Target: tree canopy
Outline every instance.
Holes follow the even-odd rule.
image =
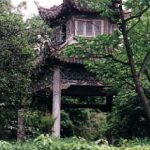
[[[1,1],[0,4],[0,11],[1,9],[0,16],[0,77],[1,75],[0,82],[0,89],[1,93],[0,102],[0,110],[1,112],[0,117],[1,123],[0,128],[2,132],[1,133],[9,131],[12,129],[16,130],[16,123],[17,111],[28,104],[29,100],[30,90],[29,92],[30,78],[30,73],[32,66],[32,62],[34,58],[34,53],[29,43],[28,36],[26,31],[27,29],[25,24],[23,21],[21,16],[17,14],[11,12],[11,4],[7,1]]]

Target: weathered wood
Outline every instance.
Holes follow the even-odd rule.
[[[58,137],[56,138],[60,137],[60,122],[61,118],[60,120],[61,104],[61,90],[60,85],[61,85],[60,81],[61,83],[60,76],[60,71],[59,67],[55,67],[57,68],[54,68],[53,79],[53,98],[52,111],[52,115],[55,120],[54,123],[52,130],[52,136],[54,137]]]
[[[20,109],[19,111],[18,109],[18,123],[17,136],[17,140],[24,140],[25,138],[25,133],[24,120],[24,109]]]

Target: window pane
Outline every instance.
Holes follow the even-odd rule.
[[[86,36],[90,36],[94,35],[93,30],[93,22],[91,21],[87,21],[86,24]]]
[[[77,31],[77,35],[84,35],[84,22],[82,21],[77,21],[77,25],[76,29]]]
[[[101,21],[95,21],[95,26],[94,24],[95,30],[95,35],[97,35],[101,34]]]
[[[62,42],[62,36],[63,38],[62,30],[61,26],[57,26],[59,27],[54,28],[52,37],[52,41],[55,43],[59,43]]]

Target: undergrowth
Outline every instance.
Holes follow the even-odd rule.
[[[19,141],[15,142],[12,142],[0,141],[0,150],[150,150],[150,142],[148,139],[144,140],[136,139],[131,141],[125,140],[121,140],[120,145],[119,147],[108,145],[107,141],[103,140],[99,140],[95,142],[90,142],[82,138],[76,138],[76,137],[65,139],[54,139],[52,138],[48,135],[42,135],[40,136],[34,140],[30,140],[23,142]]]

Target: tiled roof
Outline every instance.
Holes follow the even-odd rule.
[[[63,0],[63,3],[62,4],[58,6],[54,6],[48,9],[38,6],[39,13],[41,17],[45,20],[50,22],[56,19],[57,19],[62,16],[66,13],[70,11],[71,12],[73,11],[85,13],[97,13],[97,14],[99,13],[94,10],[90,8],[89,7],[87,4],[81,4],[78,2],[76,1],[78,0]]]
[[[71,7],[81,12],[93,13],[97,12],[96,11],[92,9],[88,6],[89,5],[85,3],[83,4],[79,3],[81,2],[77,2],[77,0],[64,0],[64,4],[69,7]]]
[[[60,14],[61,16],[61,14],[63,11],[63,4],[62,4],[58,6],[54,6],[49,9],[48,9],[42,7],[38,7],[39,13],[41,17],[45,20],[49,19],[50,20],[56,19]]]
[[[99,15],[101,13],[99,12],[94,9],[90,8],[88,4],[85,2],[81,4],[79,1],[80,0],[63,0],[63,3],[57,6],[55,6],[48,8],[44,8],[38,5],[37,5],[39,13],[42,19],[51,25],[56,22],[58,21],[58,24],[62,18],[63,19],[69,15],[71,15],[73,12],[87,14],[95,14]],[[112,0],[112,6],[109,7],[112,8],[112,9],[116,7],[118,6],[116,5],[120,3],[120,0]],[[129,13],[130,12],[125,12],[125,17],[129,17],[131,14],[131,12]]]

